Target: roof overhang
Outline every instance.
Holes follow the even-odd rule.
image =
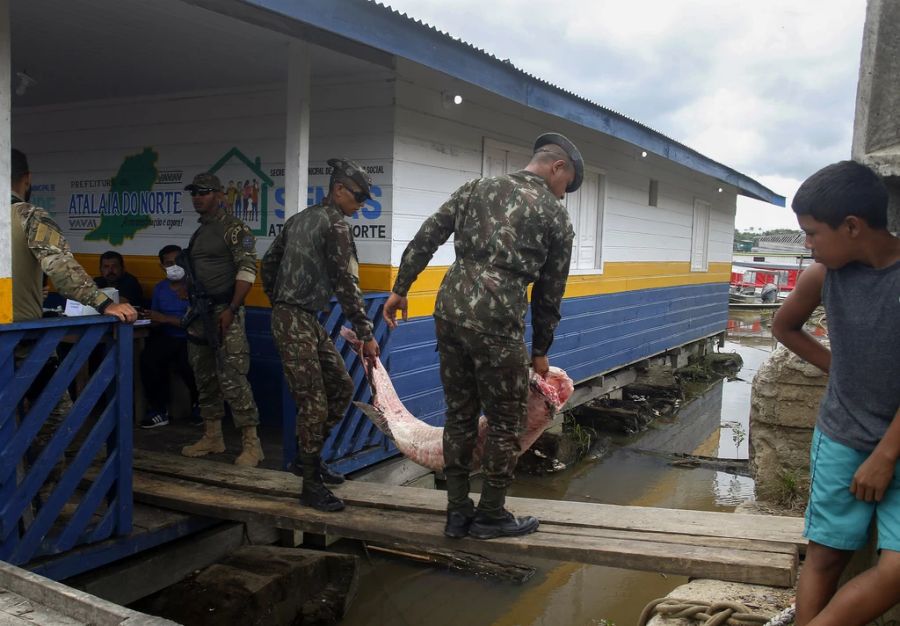
[[[753,179],[702,154],[636,121],[528,74],[506,61],[500,60],[475,47],[378,4],[363,0],[183,0],[193,4],[296,37],[386,66],[385,54],[407,59],[494,93],[512,101],[619,139],[734,187],[739,194],[779,206],[785,206],[785,199]]]

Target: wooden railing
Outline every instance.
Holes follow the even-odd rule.
[[[0,559],[18,565],[42,556],[67,551],[78,545],[132,532],[132,376],[133,328],[107,316],[92,316],[0,325]],[[95,461],[100,470],[89,487],[80,490],[86,471]],[[70,386],[78,392],[70,406],[65,404]],[[66,411],[54,411],[61,400]],[[72,456],[63,463],[68,451]]]

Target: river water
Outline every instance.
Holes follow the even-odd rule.
[[[672,419],[655,421],[645,433],[616,439],[611,451],[598,458],[590,458],[564,471],[543,477],[518,475],[510,495],[526,497],[712,511],[732,511],[737,504],[754,497],[752,479],[712,470],[675,468],[655,452],[680,452],[725,458],[747,458],[751,379],[775,346],[770,331],[771,313],[730,314],[727,343],[722,351],[739,353],[745,362],[736,379],[718,382],[692,401],[684,404]],[[629,626],[635,624],[644,606],[653,599],[665,595],[688,580],[683,577],[539,559],[518,560],[537,569],[535,575],[523,585],[490,581],[468,575],[428,567],[370,552],[361,554],[360,588],[342,624],[346,626],[376,625],[427,626],[603,625]]]

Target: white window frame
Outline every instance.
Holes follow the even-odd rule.
[[[690,253],[690,268],[692,272],[708,272],[709,262],[710,230],[711,212],[711,203],[696,197],[693,202],[691,248]],[[701,237],[702,239],[702,252],[698,251]]]

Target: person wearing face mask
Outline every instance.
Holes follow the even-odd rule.
[[[172,368],[189,388],[193,410],[190,424],[197,425],[203,424],[197,409],[198,396],[194,375],[188,359],[186,333],[181,327],[181,321],[187,312],[188,304],[184,269],[176,264],[176,258],[182,250],[178,245],[166,245],[158,253],[161,267],[167,277],[155,285],[150,308],[146,315],[154,325],[150,340],[146,342],[141,355],[141,377],[149,411],[140,423],[141,428],[149,429],[167,425],[170,421],[167,409],[171,398],[170,381],[170,372]]]
[[[445,535],[452,538],[470,537],[481,539],[529,534],[540,524],[534,516],[516,517],[505,509],[505,494],[512,481],[519,449],[518,434],[525,421],[528,386],[528,360],[524,339],[528,285],[533,284],[531,303],[532,325],[531,366],[538,375],[545,375],[549,367],[547,356],[560,315],[560,307],[568,276],[574,231],[562,199],[581,185],[584,165],[580,152],[570,140],[554,132],[537,137],[532,158],[524,170],[501,176],[474,180],[462,185],[423,225],[404,251],[392,292],[383,309],[383,318],[394,329],[397,310],[407,319],[407,292],[439,247],[453,234],[456,258],[440,285],[434,313],[441,377],[447,406],[443,445],[448,502]],[[469,496],[469,477],[481,410],[488,421],[482,463],[484,480],[477,509]]]

